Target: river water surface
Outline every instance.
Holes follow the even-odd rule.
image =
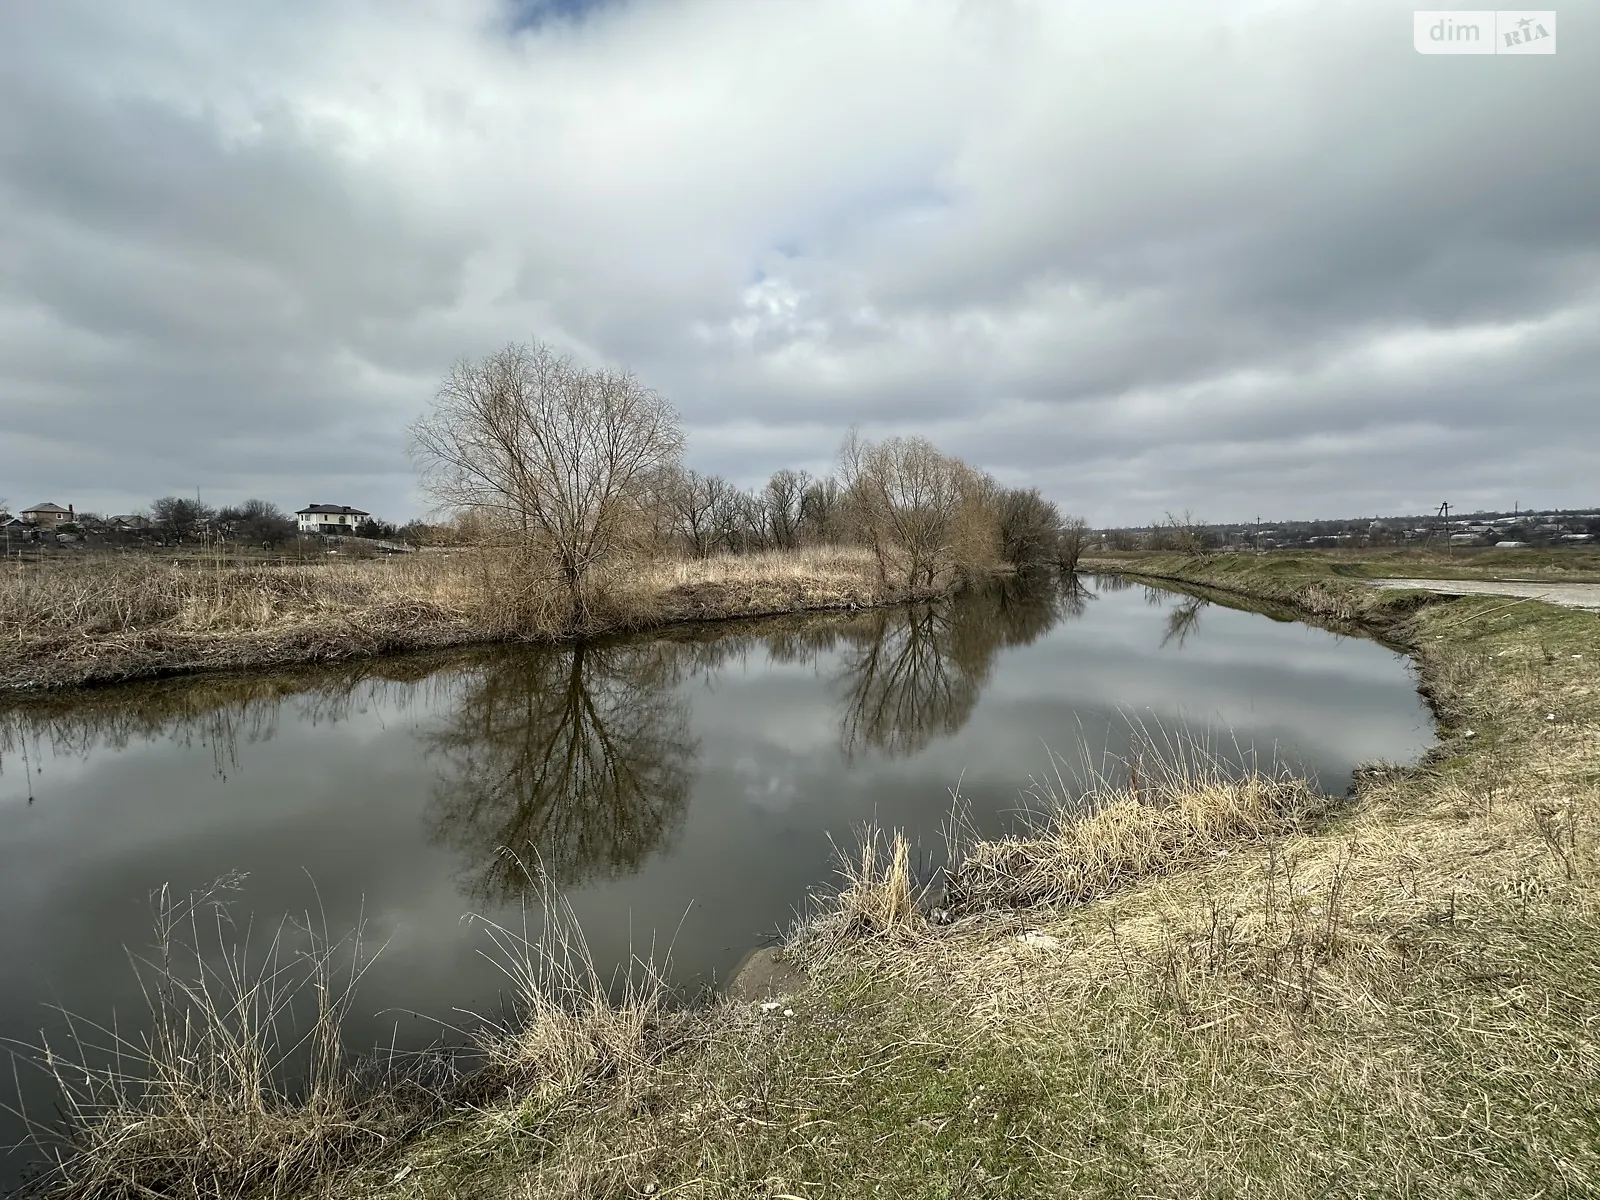
[[[530,864],[566,893],[602,973],[670,943],[670,979],[687,988],[721,982],[747,951],[785,929],[865,820],[911,831],[928,867],[939,862],[954,791],[981,833],[1017,828],[1033,778],[1052,770],[1051,748],[1070,764],[1126,753],[1134,725],[1175,731],[1295,763],[1337,794],[1363,760],[1411,760],[1431,741],[1431,724],[1405,660],[1383,646],[1170,593],[1103,582],[1082,588],[1006,589],[936,607],[781,620],[569,649],[506,648],[374,661],[343,669],[231,680],[185,680],[50,697],[0,715],[0,1038],[30,1042],[61,1024],[50,1005],[135,1033],[144,1007],[127,954],[151,943],[151,893],[166,883],[179,895],[242,871],[234,911],[266,926],[313,908],[336,934],[364,919],[367,943],[383,947],[362,983],[348,1032],[353,1046],[426,1046],[465,1011],[496,1012],[506,985],[469,913],[520,925]],[[33,1111],[48,1113],[49,1096],[22,1077]],[[23,1162],[17,1154],[0,1163],[0,1186],[15,1181]],[[1,1118],[0,1140],[15,1142],[21,1126]]]

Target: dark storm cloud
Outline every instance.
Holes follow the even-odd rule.
[[[0,495],[121,510],[197,483],[219,499],[340,500],[401,517],[418,510],[403,433],[452,359],[529,335],[635,369],[685,411],[693,464],[752,482],[782,464],[825,468],[844,430],[926,433],[1011,483],[1033,483],[1096,521],[1142,521],[1185,507],[1220,518],[1500,505],[1593,503],[1600,469],[1600,153],[1581,121],[1600,109],[1599,28],[1586,11],[1562,11],[1561,53],[1543,58],[1423,57],[1410,47],[1410,10],[1386,3],[1256,5],[846,2],[402,3],[336,0],[263,10],[58,4],[0,13],[0,418]]]

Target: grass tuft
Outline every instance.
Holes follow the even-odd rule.
[[[31,1048],[24,1057],[54,1077],[61,1099],[61,1124],[29,1123],[54,1164],[35,1187],[44,1196],[86,1200],[159,1196],[205,1198],[298,1194],[335,1169],[368,1156],[413,1129],[421,1115],[392,1079],[377,1087],[359,1080],[341,1044],[340,1030],[366,962],[358,934],[336,943],[309,921],[297,928],[280,927],[256,959],[249,929],[233,927],[224,895],[239,881],[226,878],[205,892],[178,901],[164,890],[157,896],[155,952],[134,961],[149,1009],[148,1032],[136,1041],[69,1013],[69,1043]]]
[[[883,848],[884,837],[877,828],[868,826],[861,836],[859,854],[855,859],[845,858],[841,869],[845,884],[833,899],[835,922],[847,933],[859,936],[879,936],[919,926],[922,919],[910,865],[911,845],[903,832],[896,831],[888,839],[887,853]]]
[[[1232,779],[1219,770],[1197,778],[1177,769],[1155,765],[1150,775],[1121,786],[1098,785],[1077,797],[1057,796],[1042,828],[1030,834],[976,844],[951,875],[943,907],[956,916],[989,909],[1084,904],[1130,886],[1208,860],[1242,843],[1258,843],[1281,837],[1327,810],[1329,804],[1308,782],[1285,771],[1275,774],[1252,770]]]

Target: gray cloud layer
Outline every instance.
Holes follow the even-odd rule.
[[[1409,8],[1378,2],[1090,5],[1029,0],[635,0],[592,8],[412,0],[225,6],[194,0],[147,6],[60,0],[0,9],[0,484],[15,506],[44,499],[118,511],[200,485],[211,498],[354,503],[400,519],[419,511],[403,435],[452,358],[534,335],[634,369],[685,412],[694,464],[751,482],[781,465],[825,467],[844,429],[925,433],[1010,482],[1031,483],[1097,522],[1143,522],[1174,506],[1220,519],[1496,506],[1600,503],[1600,142],[1588,127],[1600,107],[1600,13],[1564,9],[1555,57],[1430,57],[1411,49]]]

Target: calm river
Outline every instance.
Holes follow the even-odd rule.
[[[504,985],[473,912],[519,926],[526,879],[507,846],[565,890],[604,974],[638,953],[671,948],[670,978],[686,988],[722,981],[747,951],[785,929],[865,820],[910,829],[930,865],[939,861],[954,789],[983,833],[1016,828],[1033,777],[1051,769],[1050,748],[1070,764],[1127,748],[1132,723],[1190,732],[1294,763],[1340,794],[1360,761],[1414,759],[1431,739],[1431,724],[1405,660],[1380,645],[1172,594],[1100,581],[1081,591],[1011,589],[934,608],[784,620],[565,650],[507,648],[369,662],[350,668],[236,680],[187,680],[52,697],[0,715],[0,1038],[31,1042],[60,1024],[50,1005],[132,1032],[144,1008],[127,954],[151,943],[151,893],[165,883],[181,894],[242,871],[234,911],[263,927],[319,907],[335,934],[365,921],[367,943],[383,947],[359,988],[351,1045],[425,1046],[466,1011],[497,1012]],[[31,1109],[48,1114],[50,1098],[22,1076]],[[18,1179],[22,1157],[0,1160],[0,1189]],[[0,1142],[15,1142],[21,1127],[2,1117]]]

